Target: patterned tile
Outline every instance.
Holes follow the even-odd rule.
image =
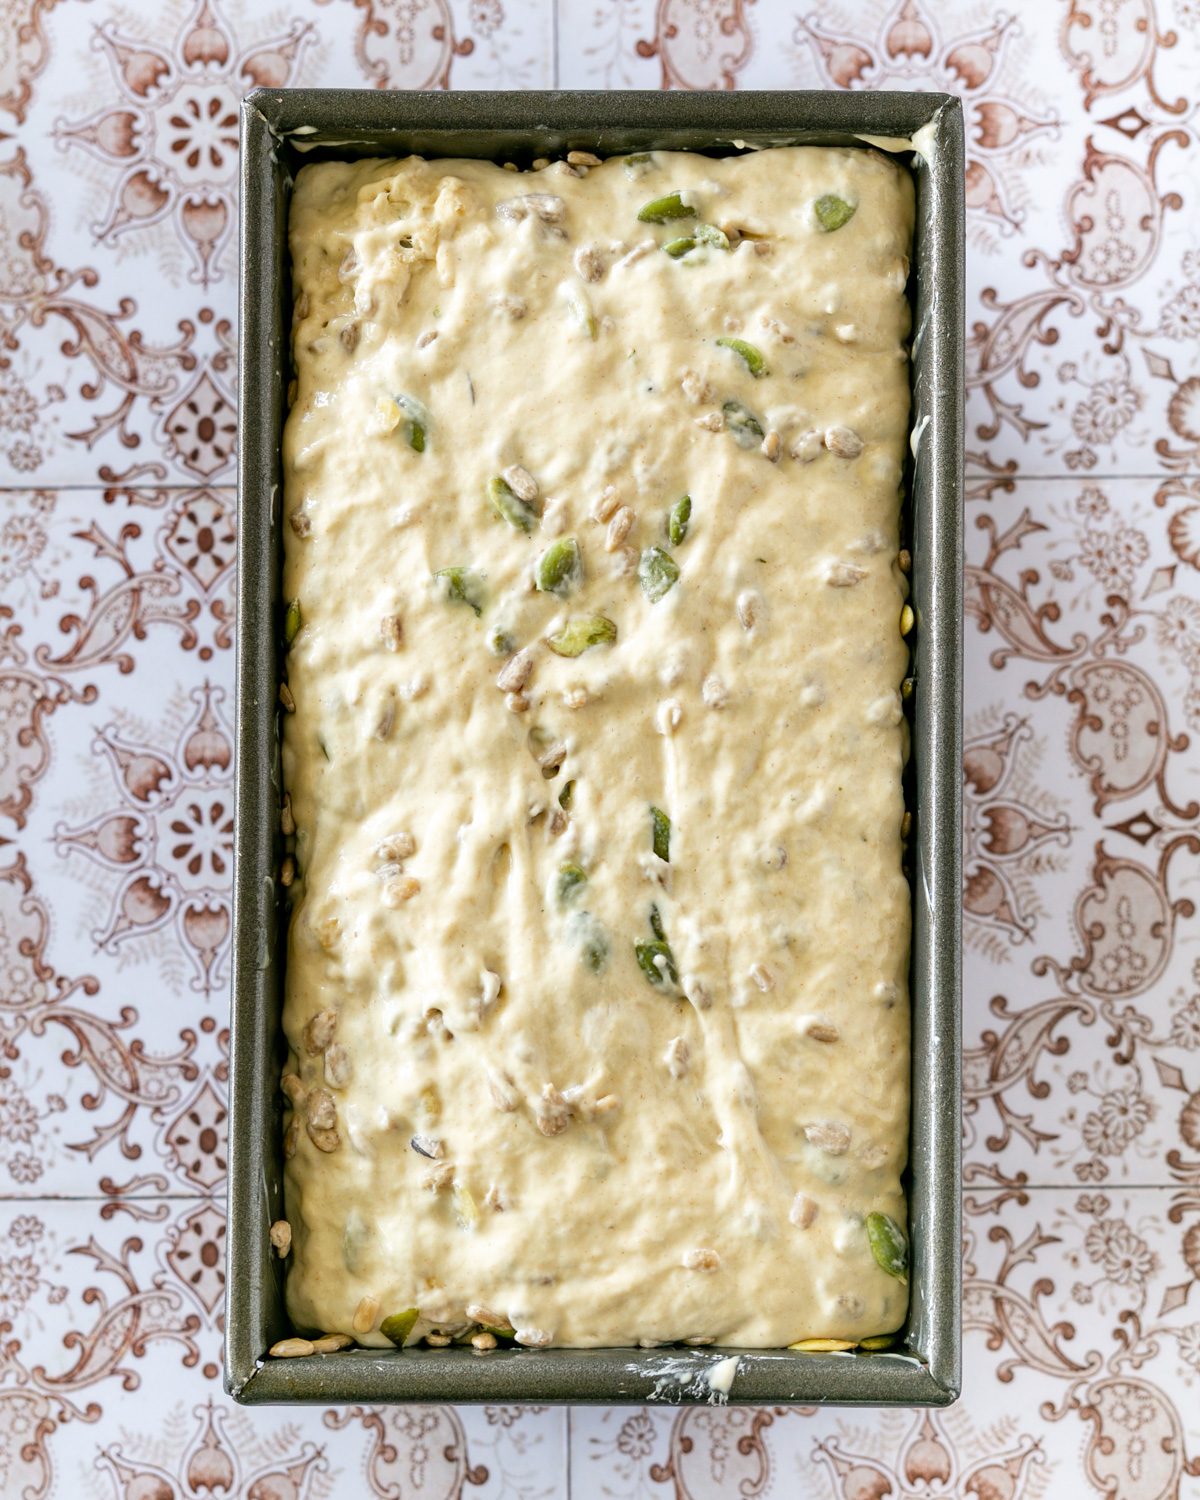
[[[1043,1182],[1168,1182],[1168,1157],[1180,1147],[1177,1098],[1163,1092],[1163,1079],[1179,1072],[1200,1088],[1200,948],[1195,923],[1195,854],[1200,845],[1200,775],[1193,745],[1200,723],[1200,578],[1180,537],[1190,514],[1178,498],[1164,504],[1155,480],[1024,480],[968,507],[965,737],[966,1175]]]
[[[1196,137],[1186,85],[1200,63],[1200,24],[1187,0],[1173,17],[1157,15],[1152,0],[1079,0],[1068,8],[1026,3],[1003,13],[972,0],[863,0],[855,5],[824,0],[807,10],[742,1],[628,0],[612,5],[563,0],[562,11],[574,39],[564,82],[591,87],[939,89],[962,97],[967,133],[969,463],[981,480],[1013,474],[1174,474],[1200,469],[1200,430],[1193,407],[1200,367],[1200,236],[1188,205],[1194,186]]]
[[[11,357],[0,366],[0,484],[230,483],[236,423],[236,195],[238,102],[253,86],[532,88],[553,83],[553,9],[548,3],[508,10],[496,0],[450,5],[444,0],[313,0],[291,8],[265,9],[241,0],[169,0],[161,5],[22,0],[22,36],[0,63],[0,120],[16,128],[0,136],[0,322]]]
[[[963,1403],[945,1412],[852,1412],[806,1408],[583,1409],[571,1416],[571,1494],[581,1500],[658,1496],[669,1483],[677,1500],[714,1500],[734,1494],[842,1500],[898,1495],[913,1500],[949,1495],[1002,1497],[1006,1500],[1099,1493],[1123,1497],[1177,1495],[1200,1470],[1200,1428],[1192,1416],[1200,1371],[1200,1302],[1194,1286],[1200,1255],[1200,1204],[1186,1194],[1143,1189],[1111,1193],[1035,1189],[968,1201],[965,1253],[965,1361],[971,1383]]]
[[[6,1495],[78,1495],[93,1500],[195,1500],[218,1492],[262,1500],[324,1500],[333,1495],[421,1496],[423,1500],[457,1500],[465,1486],[481,1500],[558,1496],[566,1414],[545,1408],[353,1408],[306,1412],[237,1408],[222,1393],[219,1379],[220,1301],[223,1290],[223,1206],[160,1200],[125,1208],[91,1203],[0,1204],[0,1319],[10,1328],[0,1382],[0,1490]]]
[[[754,0],[231,0],[8,0],[0,35],[0,749],[0,1403],[0,1493],[91,1497],[326,1496],[759,1496],[1164,1500],[1200,1495],[1200,770],[1200,233],[1195,216],[1200,15],[1196,0],[944,0]],[[241,1411],[220,1394],[232,677],[236,105],[259,82],[414,88],[542,88],[936,87],[962,95],[969,140],[965,1135],[966,1395],[945,1413],[754,1410],[431,1408]]]

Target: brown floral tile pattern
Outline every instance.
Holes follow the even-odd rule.
[[[1081,1497],[1164,1500],[1200,1495],[1200,235],[1196,227],[1200,10],[1195,0],[1010,0],[812,0],[307,0],[272,8],[235,0],[8,0],[0,6],[0,1494],[117,1497],[636,1497],[813,1496],[824,1500]],[[950,89],[963,97],[968,133],[967,741],[964,760],[966,1396],[947,1413],[754,1410],[439,1408],[242,1412],[221,1395],[233,680],[236,122],[238,96],[257,82],[416,88],[543,87]]]

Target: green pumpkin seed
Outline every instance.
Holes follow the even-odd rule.
[[[565,596],[581,583],[583,575],[582,558],[577,540],[573,536],[556,541],[540,558],[536,572],[536,585],[539,590]]]
[[[578,945],[581,964],[591,973],[598,974],[605,968],[610,954],[610,944],[604,928],[590,912],[585,911],[572,914],[568,921],[567,932],[572,942]]]
[[[617,627],[613,621],[602,615],[576,617],[569,621],[562,630],[547,638],[547,644],[555,654],[566,657],[576,657],[593,647],[614,642],[617,637]]]
[[[289,602],[286,610],[284,624],[284,636],[286,644],[291,645],[302,626],[302,615],[300,599],[296,598]]]
[[[685,493],[669,511],[667,521],[667,536],[673,546],[679,546],[687,536],[692,508],[691,496]]]
[[[739,338],[728,336],[723,336],[716,339],[717,346],[728,349],[742,359],[753,379],[761,379],[768,375],[769,371],[762,353],[757,347]]]
[[[651,546],[642,552],[638,566],[638,577],[645,595],[653,604],[664,597],[679,579],[680,571],[673,558],[664,550],[656,546]]]
[[[723,403],[722,410],[728,429],[740,447],[755,447],[763,440],[764,432],[761,423],[751,411],[740,402],[735,400],[729,400]]]
[[[889,1275],[906,1283],[909,1261],[908,1240],[898,1224],[888,1215],[878,1212],[872,1212],[865,1218],[869,1244],[877,1264]]]
[[[637,963],[649,982],[657,986],[662,986],[668,979],[672,985],[677,983],[678,977],[670,945],[661,939],[648,942],[635,944],[634,950]]]
[[[515,528],[529,534],[538,523],[539,515],[533,506],[519,498],[501,476],[495,476],[488,483],[488,494],[492,507],[496,514]]]
[[[682,236],[666,242],[663,246],[664,252],[673,258],[678,259],[684,256],[696,247],[697,242],[694,237]]]
[[[709,224],[702,223],[697,225],[694,231],[695,237],[698,243],[708,245],[721,250],[728,250],[730,246],[727,235],[717,227]]]
[[[867,1352],[875,1352],[890,1349],[895,1345],[897,1336],[893,1334],[867,1337],[859,1341],[859,1348]]]
[[[569,810],[572,805],[574,797],[574,791],[576,783],[573,778],[565,783],[560,792],[558,798],[559,805],[564,811]]]
[[[647,202],[637,214],[638,221],[646,223],[663,223],[677,219],[695,217],[695,209],[684,203],[677,191]]]
[[[388,1316],[380,1324],[380,1331],[398,1347],[402,1347],[414,1328],[419,1317],[419,1311],[415,1308],[410,1308],[402,1312]]]
[[[832,232],[841,228],[853,217],[857,206],[849,203],[834,194],[826,194],[817,199],[814,205],[814,212],[821,229],[826,232]]]
[[[406,433],[410,448],[419,453],[425,452],[427,433],[432,421],[427,408],[415,398],[405,394],[400,394],[393,397],[407,418]]]
[[[481,615],[485,599],[482,576],[460,565],[437,570],[434,575],[435,579],[444,580],[444,590],[447,600],[468,605],[477,616]]]
[[[566,863],[560,867],[556,880],[556,894],[559,904],[565,904],[573,900],[579,889],[587,883],[587,874],[577,863]]]
[[[652,845],[654,854],[665,862],[670,862],[671,820],[667,814],[655,806],[651,806],[650,810],[652,826]]]

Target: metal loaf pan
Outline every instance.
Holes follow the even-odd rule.
[[[963,408],[963,124],[958,100],[932,93],[771,92],[710,94],[634,92],[403,93],[299,89],[250,92],[242,109],[237,791],[225,1382],[239,1402],[685,1402],[715,1400],[707,1375],[716,1361],[739,1351],[716,1349],[498,1350],[482,1358],[468,1349],[346,1352],[291,1360],[268,1360],[266,1349],[288,1333],[283,1266],[270,1251],[268,1225],[283,1213],[280,1072],[285,1053],[280,1024],[286,913],[278,885],[280,784],[276,694],[280,674],[281,435],[290,369],[291,284],[287,242],[289,194],[295,171],[314,156],[464,156],[523,162],[576,147],[603,155],[663,147],[722,152],[793,143],[889,146],[916,175],[917,225],[911,292],[914,308],[911,502],[906,515],[916,620],[910,799],[913,814],[912,1103],[909,1181],[912,1256],[910,1314],[896,1353],[828,1354],[752,1350],[741,1353],[728,1398],[732,1402],[940,1406],[954,1401],[960,1384],[960,1033],[961,579]],[[902,149],[916,135],[920,151]]]

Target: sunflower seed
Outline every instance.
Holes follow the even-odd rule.
[[[325,1009],[313,1016],[305,1027],[304,1040],[306,1053],[310,1056],[317,1056],[328,1046],[335,1033],[338,1015],[335,1009]]]
[[[298,1337],[291,1337],[280,1341],[271,1346],[268,1352],[271,1357],[286,1358],[311,1356],[315,1351],[315,1346],[311,1341]]]

